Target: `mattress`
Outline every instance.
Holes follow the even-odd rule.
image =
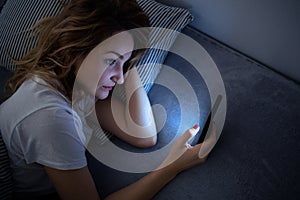
[[[180,174],[153,198],[156,200],[175,199],[229,199],[249,200],[258,199],[264,200],[285,199],[300,199],[300,127],[298,121],[300,117],[300,85],[256,61],[234,50],[193,28],[189,26],[184,29],[183,33],[198,42],[208,53],[220,72],[226,90],[226,115],[223,129],[218,141],[205,163],[188,170]],[[113,143],[125,150],[140,153],[145,153],[162,148],[170,142],[179,128],[182,112],[179,105],[179,101],[172,91],[160,84],[155,84],[149,93],[151,104],[157,104],[164,108],[166,116],[163,116],[164,126],[158,134],[158,143],[155,147],[145,150],[137,149],[115,138],[112,139]],[[119,171],[100,162],[87,151],[89,167],[102,197],[127,185],[139,179],[147,173],[138,173]],[[185,77],[189,77],[196,94],[200,109],[200,115],[196,116],[191,109],[192,116],[199,120],[199,124],[202,125],[210,109],[211,103],[208,89],[203,77],[195,76],[195,72],[188,67],[189,63],[184,59],[170,52],[164,64],[183,73]],[[167,79],[171,78],[169,72],[162,70],[158,78]]]

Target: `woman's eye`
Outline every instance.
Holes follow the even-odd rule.
[[[116,60],[114,59],[106,59],[105,62],[106,64],[111,66],[115,64],[116,64]]]

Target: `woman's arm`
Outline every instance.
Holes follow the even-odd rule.
[[[75,170],[59,170],[47,167],[44,167],[49,177],[56,189],[61,199],[66,200],[80,200],[84,199],[95,200],[99,200],[100,198],[97,191],[91,175],[87,167],[81,169]],[[152,172],[136,182],[110,195],[106,199],[113,199],[120,200],[125,199],[132,200],[136,199],[139,200],[144,199],[142,200],[150,199],[162,188],[170,181],[176,176],[177,172],[171,167],[167,167],[162,169]]]
[[[147,94],[144,89],[142,84],[138,73],[136,67],[133,67],[128,73],[124,84],[125,84],[126,101],[124,103],[114,95],[112,95],[108,98],[104,100],[97,101],[96,106],[96,112],[98,120],[103,128],[109,131],[114,134],[121,139],[133,145],[144,148],[152,146],[156,144],[157,136],[156,127],[150,103]]]
[[[216,142],[216,129],[214,124],[206,141],[193,147],[187,145],[187,141],[198,131],[188,130],[178,139],[173,146],[168,156],[159,169],[152,172],[130,185],[109,195],[104,199],[129,200],[138,200],[142,199],[145,200],[150,199],[179,173],[198,164],[205,162],[209,152],[199,155],[200,150],[203,145],[213,147]],[[64,171],[45,167],[47,173],[54,185],[61,198],[66,200],[89,199],[91,200],[96,199],[100,199],[97,192],[96,188],[90,173],[87,167],[77,170],[70,170]]]
[[[141,199],[146,200],[150,199],[167,184],[176,177],[176,175],[180,173],[185,170],[205,162],[210,151],[205,151],[206,152],[200,151],[204,147],[211,147],[210,150],[212,149],[216,142],[216,128],[214,124],[213,124],[208,137],[204,142],[193,147],[187,144],[190,138],[194,136],[198,132],[199,128],[194,129],[192,128],[186,131],[173,145],[167,157],[158,169],[152,172],[130,185],[108,196],[106,199],[115,200],[113,199],[126,200],[128,199],[133,200],[139,200]]]
[[[44,167],[46,172],[47,172],[49,178],[53,184],[56,189],[57,192],[62,200],[80,200],[84,199],[95,200],[99,200],[100,198],[96,189],[95,183],[94,182],[89,171],[88,167],[80,168],[82,169],[72,170],[60,170],[48,167]]]

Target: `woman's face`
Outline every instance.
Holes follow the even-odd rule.
[[[131,53],[134,47],[134,43],[131,35],[127,32],[122,32],[118,34],[111,37],[103,42],[97,46],[86,56],[81,65],[77,73],[77,80],[89,93],[94,94],[97,99],[104,99],[108,97],[109,93],[113,88],[117,84],[121,84],[124,82],[123,71],[123,66],[126,61],[131,57]]]

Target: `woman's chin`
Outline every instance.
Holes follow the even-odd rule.
[[[106,99],[108,97],[109,93],[110,92],[100,91],[99,92],[97,91],[95,96],[96,96],[97,99],[102,100]]]

